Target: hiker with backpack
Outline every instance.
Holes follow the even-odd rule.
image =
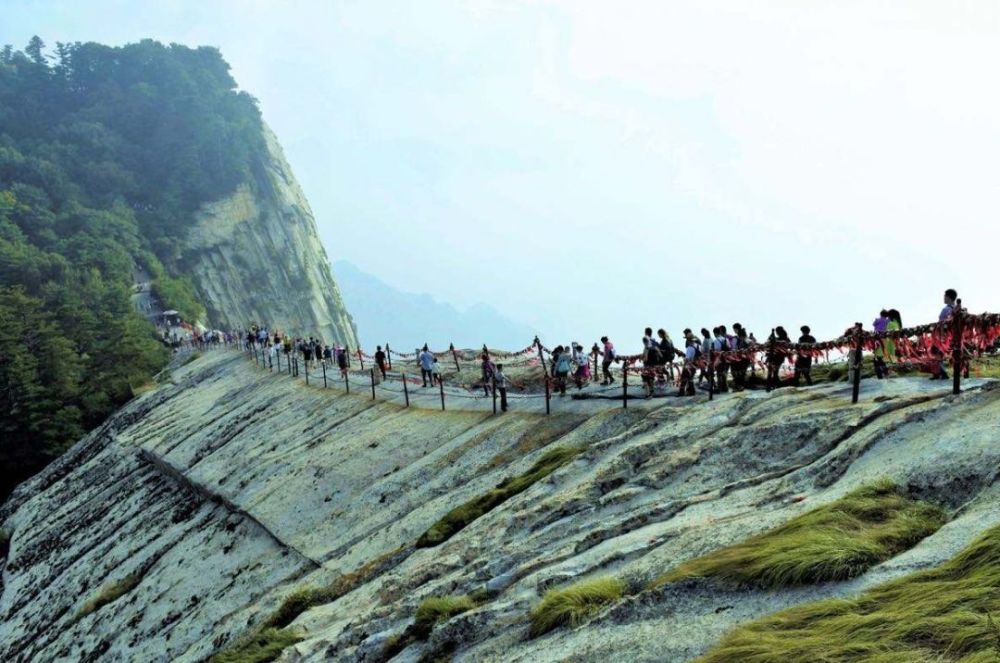
[[[642,356],[643,368],[641,374],[645,398],[652,398],[654,387],[655,373],[660,361],[658,345],[652,339],[652,329],[646,328],[646,335],[642,338],[643,349]]]
[[[675,377],[674,374],[673,364],[675,357],[682,354],[677,351],[669,335],[663,328],[657,330],[658,342],[658,348],[660,356],[660,365],[664,367],[666,374],[669,374],[670,381],[673,382]]]
[[[552,374],[555,379],[555,385],[559,392],[560,397],[566,395],[567,379],[571,369],[572,363],[572,359],[563,346],[559,345],[552,353]]]

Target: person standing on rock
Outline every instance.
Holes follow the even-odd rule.
[[[346,379],[348,372],[348,359],[346,347],[342,348],[337,343],[336,352],[336,361],[342,378]]]
[[[812,355],[807,352],[800,351],[796,354],[796,359],[794,373],[794,386],[799,386],[801,377],[805,379],[807,386],[812,386],[811,375]],[[816,344],[816,339],[811,334],[810,326],[803,325],[800,330],[802,334],[798,340],[798,344]]]
[[[508,409],[507,392],[510,382],[503,372],[503,364],[497,364],[494,374],[494,382],[498,393],[500,397],[500,403],[501,411],[505,413]]]
[[[583,346],[576,342],[571,343],[572,351],[572,359],[576,366],[574,374],[574,381],[579,391],[590,381],[590,363],[588,357],[584,352]]]
[[[489,396],[495,370],[495,366],[491,360],[488,351],[484,351],[481,356],[481,381],[484,391],[484,395]]]
[[[958,298],[957,291],[949,288],[944,292],[944,307],[939,315],[939,322],[944,322],[950,319],[955,311],[957,299]]]
[[[767,355],[767,364],[768,372],[766,386],[767,392],[780,386],[780,369],[785,360],[786,348],[790,340],[786,332],[783,327],[778,326],[770,337],[770,348]]]
[[[422,379],[424,388],[428,386],[428,380],[433,387],[433,370],[434,356],[429,350],[426,343],[418,356],[418,362],[420,366]]]
[[[311,370],[315,344],[313,339],[311,336],[308,341],[304,342],[302,346],[302,351],[305,369],[307,373]]]
[[[443,377],[441,365],[436,356],[433,360],[432,377],[432,386],[439,385],[443,385]]]
[[[375,355],[375,361],[378,368],[384,380],[386,377],[386,355],[379,344]]]
[[[612,384],[615,381],[610,371],[610,366],[616,359],[616,353],[613,345],[606,335],[600,338],[603,345],[603,350],[602,371],[604,379],[601,384],[605,386]]]

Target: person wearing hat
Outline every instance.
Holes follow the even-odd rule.
[[[695,364],[696,360],[701,356],[700,346],[699,342],[690,329],[684,329],[685,345],[685,351],[683,368],[681,372],[681,379],[677,396],[695,396],[695,391],[694,380]]]
[[[800,377],[804,377],[807,386],[812,386],[811,375],[812,354],[800,352],[797,353],[794,371],[794,385],[799,387],[800,381]],[[799,344],[815,344],[816,340],[811,334],[810,326],[804,325],[799,329],[802,333],[798,341]]]

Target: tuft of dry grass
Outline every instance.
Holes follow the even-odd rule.
[[[742,586],[770,588],[849,579],[909,548],[941,527],[946,521],[946,512],[937,506],[909,498],[890,481],[881,481],[848,494],[833,502],[798,516],[776,529],[684,563],[652,581],[652,587],[690,577],[711,577]]]
[[[869,590],[854,599],[831,599],[794,607],[740,627],[726,635],[716,647],[700,659],[700,663],[728,663],[735,661],[750,663],[801,663],[853,661],[950,661],[964,663],[994,663],[1000,659],[1000,634],[992,618],[1000,609],[1000,527],[987,531],[951,560],[936,568],[912,574]]]
[[[586,618],[596,613],[605,607],[622,599],[626,595],[627,587],[625,581],[612,577],[599,577],[578,582],[564,588],[549,590],[538,605],[530,612],[530,637],[537,637],[564,625],[577,626]]]
[[[266,663],[276,660],[284,649],[301,641],[302,637],[298,634],[287,629],[268,628],[256,632],[209,659],[209,663]]]

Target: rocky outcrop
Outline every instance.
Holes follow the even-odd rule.
[[[340,597],[304,613],[290,625],[305,638],[282,654],[285,661],[378,660],[394,635],[404,632],[423,598],[487,590],[484,604],[449,620],[399,654],[398,662],[450,655],[457,661],[683,661],[699,655],[735,624],[802,601],[851,594],[880,581],[939,563],[1000,519],[995,481],[1000,458],[994,435],[1000,418],[1000,391],[995,383],[971,381],[957,398],[934,382],[903,379],[865,383],[862,402],[852,407],[847,386],[833,385],[685,401],[653,399],[622,409],[607,401],[556,401],[552,417],[515,411],[497,417],[481,408],[443,412],[378,400],[362,394],[306,386],[283,373],[260,370],[240,354],[219,351],[174,371],[172,382],[132,402],[40,475],[20,487],[0,510],[0,527],[12,534],[0,598],[0,660],[198,661],[245,632],[295,588],[326,583],[372,567]],[[528,639],[527,612],[545,589],[607,572],[640,583],[687,559],[751,536],[883,476],[950,507],[954,519],[920,544],[852,581],[785,591],[729,591],[697,582],[676,583],[619,603],[578,627]],[[479,518],[439,546],[421,549],[412,545],[441,515],[526,469],[555,446],[585,447],[575,459]],[[87,614],[84,605],[124,578],[133,578],[122,597]]]
[[[194,280],[200,298],[208,310],[209,324],[216,328],[233,329],[256,323],[270,325],[293,334],[318,335],[327,343],[336,341],[356,347],[356,332],[332,275],[328,258],[318,236],[312,211],[286,160],[274,134],[265,126],[266,153],[257,161],[253,178],[238,187],[231,196],[202,207],[187,238],[180,264]]]

